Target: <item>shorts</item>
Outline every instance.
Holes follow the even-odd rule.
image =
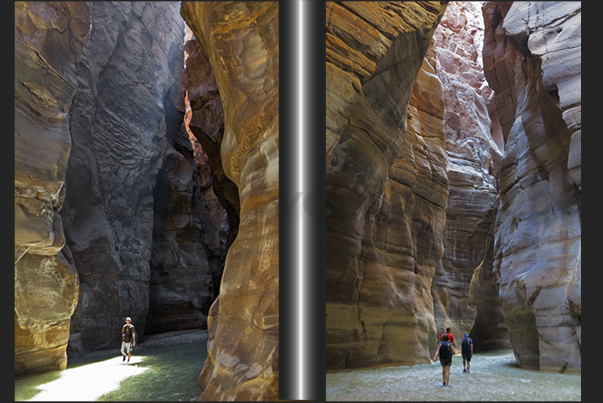
[[[462,358],[468,362],[472,361],[471,360],[472,355],[470,353],[464,354],[466,353],[462,353]]]
[[[122,341],[121,350],[121,351],[127,353],[125,354],[130,354],[131,352],[131,342],[126,342]]]
[[[449,366],[451,366],[452,361],[452,357],[444,359],[440,358],[440,362],[442,367]]]

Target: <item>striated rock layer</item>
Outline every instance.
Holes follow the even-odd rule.
[[[208,356],[199,378],[200,385],[205,389],[200,400],[269,400],[278,398],[278,326],[279,320],[278,289],[278,164],[278,99],[278,2],[182,2],[181,14],[209,56],[223,108],[224,129],[220,147],[221,164],[224,173],[237,188],[240,205],[240,221],[238,233],[227,254],[219,296],[210,309]],[[191,128],[205,148],[202,137]],[[211,141],[216,139],[205,129]]]
[[[178,176],[178,170],[188,168],[170,146],[169,136],[176,136],[184,113],[183,95],[179,87],[182,72],[184,23],[179,15],[178,3],[144,2],[90,2],[91,32],[77,67],[78,91],[69,114],[70,129],[73,145],[66,176],[68,190],[61,215],[65,224],[65,232],[80,278],[80,299],[72,321],[71,350],[73,354],[91,350],[120,347],[120,326],[126,316],[130,316],[142,341],[151,297],[163,304],[168,299],[151,293],[151,265],[154,231],[162,227],[166,230],[159,242],[165,242],[187,224],[177,221],[170,226],[164,214],[164,222],[154,223],[154,218],[161,209],[166,213],[172,201],[183,196],[176,188],[171,201],[167,196],[154,212],[154,191],[159,171],[166,159],[166,165],[181,163],[181,168],[176,167],[171,171]],[[179,255],[169,263],[165,262],[167,251],[155,254],[154,267],[158,270],[168,270],[170,265],[197,265],[195,255],[200,248],[195,245],[194,229],[179,234],[188,241],[178,247]],[[158,195],[163,197],[163,190],[157,189]],[[184,248],[191,248],[185,255]]]
[[[185,123],[189,137],[194,149],[195,160],[200,174],[200,183],[203,195],[204,207],[202,213],[202,222],[205,229],[206,250],[216,294],[219,289],[226,253],[238,233],[240,204],[238,188],[225,174],[220,153],[224,130],[224,112],[214,72],[208,54],[187,26],[187,41],[185,45],[186,66],[183,82],[186,91],[187,107]]]
[[[485,25],[484,65],[486,78],[496,94],[494,98],[505,142],[505,151],[500,170],[500,199],[495,240],[495,270],[500,278],[500,295],[511,342],[518,364],[522,367],[553,371],[580,370],[581,366],[581,140],[581,2],[487,2],[483,9]]]
[[[65,195],[65,176],[71,144],[67,114],[78,84],[75,75],[75,68],[89,33],[89,8],[84,2],[15,2],[15,289],[15,373],[64,369],[67,361],[66,350],[70,327],[69,321],[78,300],[78,276],[67,248],[60,213]]]
[[[465,333],[471,333],[475,340],[476,348],[509,346],[498,294],[498,281],[493,272],[493,253],[496,210],[498,192],[497,179],[502,153],[503,139],[497,129],[497,115],[491,117],[489,104],[493,96],[483,74],[481,48],[483,43],[484,27],[480,2],[451,2],[434,34],[431,46],[426,57],[435,68],[436,74],[442,80],[447,157],[447,175],[450,187],[446,213],[446,225],[444,231],[444,252],[432,284],[436,325],[439,332],[450,326],[453,335],[459,338]]]
[[[429,362],[436,335],[431,282],[443,252],[443,235],[448,187],[446,172],[446,144],[443,124],[444,114],[441,83],[430,64],[423,61],[433,33],[445,9],[444,2],[327,2],[327,108],[326,259],[327,369],[352,368],[391,364],[413,364]]]

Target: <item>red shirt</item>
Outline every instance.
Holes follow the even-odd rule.
[[[454,339],[451,333],[448,333],[444,332],[443,334],[442,332],[441,339],[442,342],[444,338],[442,337],[446,334],[448,334],[449,340],[452,344],[454,341]]]

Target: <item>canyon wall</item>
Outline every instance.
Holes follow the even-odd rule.
[[[278,134],[278,83],[278,2],[182,2],[180,13],[209,57],[223,109],[223,131],[221,141],[213,130],[191,121],[190,129],[204,147],[206,142],[215,145],[219,143],[221,163],[224,174],[238,190],[238,202],[232,193],[233,187],[228,184],[225,196],[234,209],[239,204],[239,232],[227,253],[219,296],[210,309],[208,324],[209,331],[208,356],[199,378],[200,385],[204,388],[200,400],[269,400],[278,398],[278,331],[279,327],[278,234],[279,203],[278,198]],[[215,116],[218,106],[210,103],[206,113]],[[207,152],[210,161],[217,157],[215,153]],[[192,110],[194,97],[189,92]],[[223,180],[217,172],[219,183]]]
[[[431,282],[443,252],[443,235],[449,186],[446,171],[446,141],[443,123],[444,111],[441,83],[430,64],[424,60],[433,33],[446,7],[442,2],[327,2],[327,107],[326,260],[327,368],[352,368],[391,364],[429,363],[436,338]]]
[[[436,325],[439,333],[449,326],[453,335],[460,339],[464,333],[470,333],[474,339],[476,348],[509,346],[498,294],[498,281],[493,271],[494,233],[498,192],[497,181],[504,141],[499,131],[497,118],[492,104],[493,92],[488,86],[483,73],[482,52],[484,26],[480,2],[450,2],[433,36],[432,42],[426,57],[433,66],[442,83],[444,107],[444,125],[446,133],[447,173],[450,188],[446,212],[446,225],[444,231],[444,252],[435,274],[432,285]]]
[[[500,279],[500,295],[511,342],[518,364],[522,367],[553,371],[581,370],[581,59],[581,2],[487,2],[483,9],[485,24],[484,62],[485,76],[496,94],[494,99],[505,141],[505,150],[500,169],[500,193],[495,240],[495,270]]]
[[[187,26],[187,31],[185,47],[186,65],[183,81],[186,94],[186,108],[185,125],[191,142],[193,146],[196,163],[199,170],[201,186],[205,206],[202,215],[207,254],[215,291],[219,290],[226,252],[238,234],[240,204],[238,188],[225,174],[220,153],[224,130],[224,112],[214,72],[208,54]],[[215,233],[220,234],[216,238]]]
[[[185,110],[182,80],[184,56],[184,23],[180,17],[178,3],[160,2],[92,2],[90,6],[90,36],[77,67],[78,90],[68,116],[73,145],[66,174],[67,191],[62,215],[66,237],[80,278],[80,299],[71,321],[70,354],[74,355],[93,350],[119,347],[121,325],[129,315],[138,332],[138,341],[142,341],[147,327],[153,332],[205,326],[209,307],[215,296],[203,241],[197,166],[183,121]]]
[[[68,111],[77,87],[76,67],[89,33],[89,8],[84,2],[15,2],[15,281],[15,373],[64,369],[67,362],[66,350],[70,328],[69,321],[78,300],[78,275],[65,242],[63,226],[60,213],[65,195],[65,178],[71,142],[68,126]]]

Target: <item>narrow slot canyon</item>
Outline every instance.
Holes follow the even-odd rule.
[[[552,379],[531,378],[536,372],[507,373],[508,367],[550,373],[580,374],[581,368],[581,179],[580,2],[441,2],[327,2],[327,400],[457,400],[556,399],[561,390]],[[442,333],[450,326],[460,356],[460,341],[466,332],[473,341],[480,374],[474,379],[451,376],[458,390],[431,388],[442,384],[441,370],[430,366]],[[580,400],[580,376],[569,375],[565,398]],[[512,396],[505,377],[518,377],[534,389],[518,387]],[[454,358],[453,371],[460,372],[460,358]],[[489,393],[485,396],[479,386],[482,379]]]
[[[125,317],[131,317],[137,336],[132,367],[151,368],[135,351],[147,352],[156,339],[182,333],[185,340],[192,330],[206,330],[199,342],[207,351],[197,356],[204,368],[194,375],[206,400],[234,398],[267,399],[277,396],[278,304],[278,2],[214,4],[203,2],[17,2],[15,9],[15,372],[16,376],[64,370],[74,362],[109,351],[122,364],[119,351]],[[133,376],[134,372],[116,366],[115,375]],[[82,394],[93,400],[101,396]]]
[[[106,382],[73,399],[96,400],[119,398],[123,400],[279,400],[279,2],[184,2],[15,2],[15,372],[20,400],[65,398],[64,385],[75,382],[82,389],[98,375]],[[580,399],[581,365],[581,2],[398,2],[326,2],[326,17],[326,394],[327,400],[518,400]],[[449,326],[459,346],[465,332],[475,341],[471,376],[451,375],[453,389],[441,388],[441,365],[431,365],[440,335]],[[137,336],[131,364],[119,354],[125,317],[131,317]],[[453,357],[453,368],[460,369],[460,357]]]

